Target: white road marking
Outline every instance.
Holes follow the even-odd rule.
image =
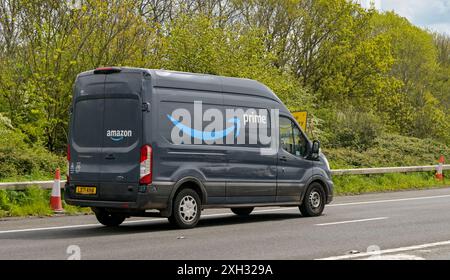
[[[392,249],[388,249],[384,250],[361,253],[350,255],[344,255],[324,258],[318,259],[321,260],[338,260],[353,259],[367,257],[375,256],[379,256],[385,254],[389,254],[402,252],[419,250],[429,248],[442,246],[446,246],[450,245],[450,240],[446,241],[432,243],[429,243],[418,245],[403,247],[396,248]]]
[[[367,258],[361,259],[364,260],[425,260],[424,258],[413,255],[401,254],[396,254],[392,255],[372,256]]]
[[[359,205],[372,204],[393,202],[397,202],[419,200],[428,199],[445,198],[450,197],[450,195],[442,195],[438,196],[416,197],[410,198],[396,199],[384,200],[370,201],[356,202],[335,204],[327,205],[327,207],[337,207]],[[60,226],[37,228],[33,228],[12,230],[8,230],[0,231],[0,234],[7,233],[27,232],[40,231],[60,229],[81,228],[88,227],[93,227],[100,226],[100,224],[84,224],[80,225],[76,225]],[[253,213],[275,212],[280,211],[289,211],[298,208],[296,207],[282,207],[284,208],[270,209],[254,211]],[[123,224],[132,224],[146,222],[153,222],[167,220],[164,218],[156,218],[152,219],[148,219],[129,221],[124,222]],[[220,213],[216,214],[212,214],[202,215],[202,217],[207,217],[228,216],[234,214],[228,213]]]
[[[97,223],[95,224],[86,224],[76,225],[60,226],[48,227],[36,228],[32,228],[12,230],[8,230],[0,231],[0,234],[9,233],[27,232],[40,231],[60,229],[82,228],[87,227],[100,227],[102,224]],[[147,222],[151,222],[166,221],[166,218],[154,218],[150,219],[145,219],[129,221],[122,222],[123,225],[129,224],[133,224]],[[252,213],[259,213],[270,212],[283,211],[288,210],[288,208],[280,208],[278,209],[268,209],[255,211]],[[215,214],[210,214],[202,215],[202,217],[208,217],[229,216],[235,216],[231,213],[217,213]],[[289,208],[290,210],[294,208]]]
[[[406,201],[423,200],[430,199],[445,198],[449,198],[450,196],[450,195],[441,195],[439,196],[435,196],[419,197],[405,198],[399,199],[379,200],[372,201],[354,202],[349,203],[331,204],[326,206],[328,207],[332,207],[349,206],[356,205],[375,204],[381,203],[398,202]]]
[[[83,225],[79,225],[59,226],[50,227],[34,228],[21,229],[13,230],[8,230],[0,231],[0,234],[9,233],[27,232],[40,231],[51,230],[58,229],[62,229],[79,228],[88,227],[99,226],[99,224],[81,224]]]
[[[351,223],[366,222],[371,221],[384,220],[389,218],[387,217],[379,217],[375,218],[370,218],[366,219],[352,220],[344,221],[334,222],[326,223],[316,224],[316,226],[323,226],[334,225],[347,224]]]

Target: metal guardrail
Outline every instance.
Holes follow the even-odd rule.
[[[28,187],[33,186],[38,186],[44,189],[51,189],[53,186],[54,182],[53,180],[51,181],[38,181],[18,182],[6,182],[0,183],[0,189],[13,190],[24,190]],[[64,180],[60,181],[61,188],[63,188],[66,181]]]
[[[435,171],[437,168],[436,164],[429,166],[421,166],[399,167],[391,167],[371,168],[349,169],[336,169],[331,171],[333,176],[352,175],[364,175],[377,174],[398,173],[421,172]],[[6,182],[0,183],[0,189],[13,190],[24,190],[28,187],[33,186],[38,186],[44,189],[50,189],[53,187],[54,181],[29,181],[27,182]],[[450,170],[450,165],[443,165],[443,170]],[[66,181],[61,179],[60,184],[61,188],[63,188]]]

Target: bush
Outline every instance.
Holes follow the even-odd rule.
[[[7,118],[0,115],[0,180],[16,180],[39,179],[45,179],[51,177],[57,167],[65,168],[66,165],[63,157],[58,156],[49,152],[38,143],[30,144],[25,142],[25,137],[22,133],[11,126]]]
[[[359,151],[349,148],[330,148],[324,147],[324,152],[329,160],[332,168],[337,168],[388,167],[401,166],[430,165],[437,164],[437,160],[440,155],[444,155],[448,160],[450,157],[450,147],[430,139],[424,139],[388,134],[381,134],[374,143],[372,147],[368,148],[364,151]]]
[[[351,147],[357,150],[364,150],[374,145],[378,137],[382,131],[382,127],[377,117],[371,113],[364,112],[354,107],[349,107],[349,108],[336,112],[334,118],[329,119],[328,127],[330,127],[331,133],[330,145],[334,147]]]

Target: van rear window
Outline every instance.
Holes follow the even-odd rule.
[[[74,117],[74,124],[73,137],[74,141],[78,146],[85,147],[102,147],[102,141],[103,113],[104,101],[101,99],[88,99],[86,100],[82,100],[77,102],[75,106]]]
[[[126,98],[106,98],[105,101],[104,126],[104,142],[105,147],[127,147],[132,145],[139,140],[140,130],[140,104],[138,99]]]

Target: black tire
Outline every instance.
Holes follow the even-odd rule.
[[[126,217],[124,215],[117,213],[110,213],[104,210],[95,210],[94,212],[98,221],[99,222],[104,225],[110,227],[116,227],[123,223]]]
[[[182,189],[176,196],[173,202],[172,211],[172,215],[168,219],[170,223],[177,227],[182,229],[186,229],[195,227],[200,219],[201,211],[201,201],[198,195],[194,190],[190,189]]]
[[[306,217],[314,217],[322,215],[323,211],[325,207],[325,192],[322,185],[320,183],[314,182],[308,188],[303,199],[302,203],[299,207],[301,214]]]
[[[231,208],[231,211],[235,214],[239,216],[246,216],[250,215],[250,214],[254,209],[254,207],[245,207],[241,208]]]

